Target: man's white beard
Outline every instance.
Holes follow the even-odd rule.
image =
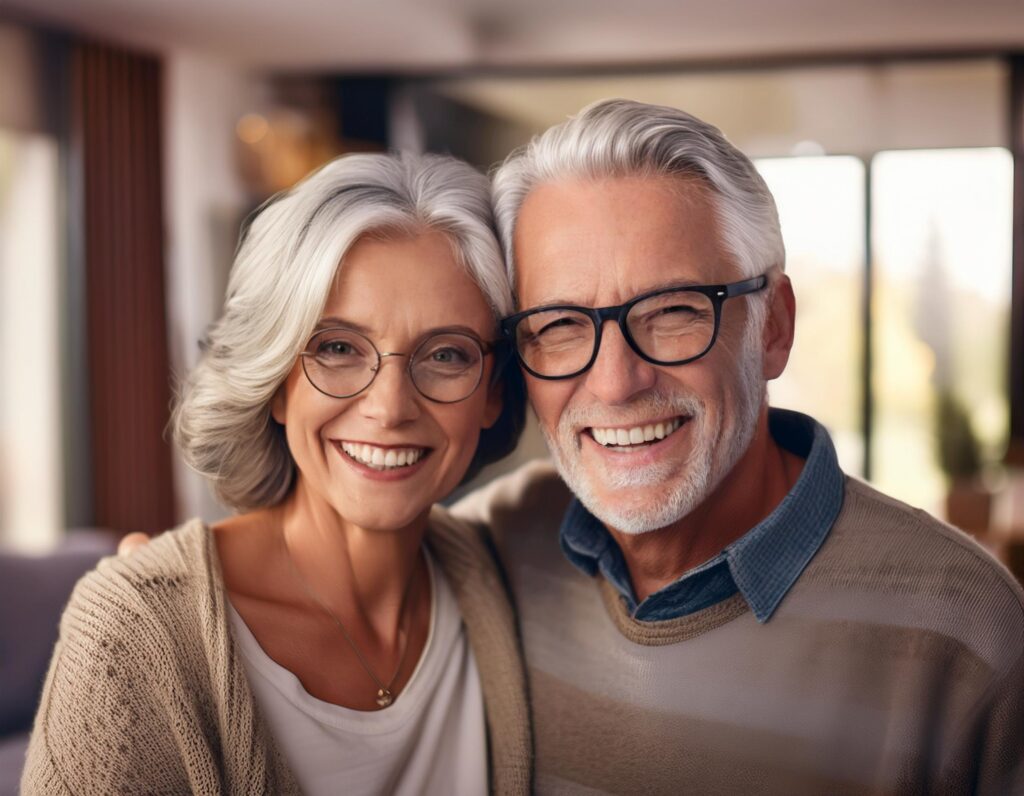
[[[543,433],[560,475],[584,506],[602,523],[623,533],[639,534],[664,528],[685,517],[711,494],[751,445],[766,390],[762,375],[762,355],[759,329],[753,334],[747,329],[737,365],[740,372],[735,417],[725,417],[721,411],[713,428],[703,399],[681,391],[652,390],[639,395],[635,401],[612,410],[600,406],[568,407],[561,417],[555,436],[542,426]],[[679,415],[688,417],[689,431],[682,429],[674,433],[691,433],[693,445],[689,459],[681,465],[674,461],[631,470],[602,468],[598,473],[584,467],[578,429],[585,427],[622,426],[631,422]],[[639,493],[631,491],[660,486],[653,500],[650,491]]]

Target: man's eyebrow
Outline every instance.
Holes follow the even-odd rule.
[[[676,279],[653,284],[630,295],[623,304],[636,297],[658,291],[676,288],[686,288],[719,284],[691,279]],[[550,307],[567,305],[572,306],[587,307],[591,306],[575,299],[558,297],[554,297],[537,304],[530,305],[529,309],[541,309]]]

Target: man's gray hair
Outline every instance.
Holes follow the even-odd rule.
[[[497,318],[512,311],[513,302],[494,228],[486,178],[466,163],[447,157],[433,156],[362,154],[339,157],[263,205],[243,226],[221,318],[210,328],[200,361],[181,386],[169,427],[188,465],[209,479],[220,500],[237,509],[271,506],[281,501],[290,489],[296,471],[282,429],[270,416],[270,401],[291,370],[321,316],[343,258],[360,237],[369,234],[414,234],[426,228],[440,230],[450,238],[456,255],[485,296]]]
[[[565,179],[640,176],[679,176],[699,179],[712,191],[723,238],[744,278],[759,275],[776,266],[784,269],[785,255],[776,206],[769,189],[749,158],[732,145],[717,128],[678,109],[612,98],[591,104],[567,121],[549,129],[509,155],[493,176],[492,189],[497,223],[505,251],[510,280],[514,282],[516,265],[513,238],[518,214],[530,190],[542,183]]]

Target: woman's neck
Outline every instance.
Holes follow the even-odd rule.
[[[420,552],[427,525],[427,511],[406,528],[386,531],[362,528],[348,521],[323,499],[304,486],[300,480],[287,500],[277,509],[282,551],[300,584],[332,613],[340,617],[351,616],[355,609],[357,621],[365,622],[384,645],[397,639],[410,586],[424,564]]]

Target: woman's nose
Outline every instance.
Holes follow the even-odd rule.
[[[397,427],[418,417],[420,413],[419,396],[407,372],[405,356],[383,355],[373,381],[361,397],[361,410],[366,417],[376,420],[383,427],[388,428]]]

